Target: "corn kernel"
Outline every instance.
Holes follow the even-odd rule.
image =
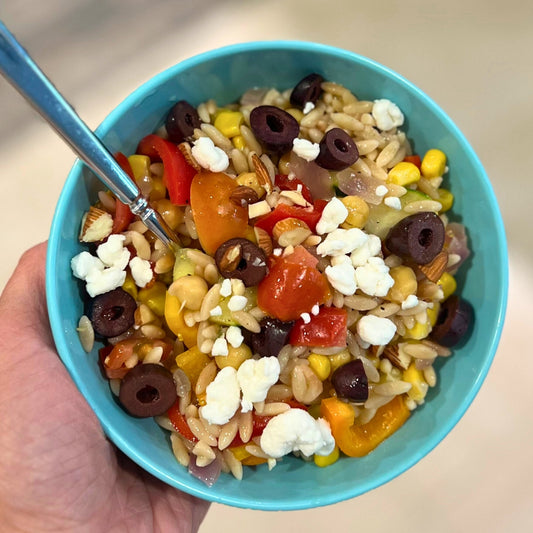
[[[444,296],[443,300],[445,300],[455,292],[457,285],[455,278],[450,274],[448,272],[444,272],[439,280],[437,281],[437,285],[441,286]]]
[[[422,324],[418,322],[411,328],[407,329],[404,335],[403,334],[404,338],[409,339],[421,340],[427,337],[431,330],[431,325],[428,320],[426,323]]]
[[[417,402],[421,402],[425,397],[427,393],[428,389],[428,385],[424,379],[422,372],[416,368],[414,361],[408,369],[403,372],[403,381],[411,383],[412,387],[407,393],[408,397]]]
[[[338,446],[336,444],[334,448],[330,455],[324,456],[314,455],[314,461],[317,466],[321,467],[325,467],[329,466],[334,463],[338,460],[340,455]]]
[[[240,185],[246,186],[251,188],[257,193],[260,199],[266,192],[260,184],[255,172],[245,172],[247,173],[242,173],[236,178],[236,182]]]
[[[352,195],[341,198],[341,201],[348,210],[348,215],[345,220],[340,226],[345,229],[356,228],[363,228],[367,221],[369,216],[369,206],[363,199],[357,196]]]
[[[452,193],[447,189],[439,188],[438,191],[439,197],[438,201],[441,203],[442,207],[440,212],[445,212],[449,210],[453,206],[454,197]]]
[[[440,309],[440,304],[439,302],[435,302],[432,308],[428,308],[426,312],[427,312],[428,321],[432,327],[436,324]]]
[[[243,151],[246,146],[246,144],[243,136],[241,135],[237,135],[232,138],[232,142],[235,148],[236,148]]]
[[[421,167],[421,172],[424,177],[429,179],[442,176],[444,173],[446,166],[446,155],[441,150],[435,149],[429,149],[422,160]]]
[[[150,166],[151,162],[149,157],[144,155],[139,155],[135,154],[128,157],[129,162],[134,175],[135,181],[140,181],[147,176],[151,176]]]
[[[416,276],[413,270],[409,266],[399,265],[401,266],[394,267],[390,269],[389,274],[394,280],[394,284],[391,288],[385,298],[396,303],[401,303],[410,295],[416,294],[418,284],[417,283]]]
[[[243,116],[241,112],[228,110],[224,110],[218,113],[214,121],[214,126],[224,135],[229,138],[240,135],[240,127],[243,122]]]
[[[331,372],[333,372],[338,368],[343,365],[347,363],[351,360],[351,356],[348,350],[346,349],[339,352],[339,353],[327,356],[330,362],[331,366]]]
[[[418,182],[420,179],[420,171],[417,166],[412,163],[408,162],[400,162],[393,167],[388,173],[387,182],[388,182],[402,186],[406,186]]]
[[[286,112],[295,118],[299,124],[304,116],[303,112],[299,109],[295,108],[288,108],[290,109],[286,109]]]
[[[320,380],[322,381],[326,380],[329,376],[331,371],[331,363],[327,356],[314,353],[311,353],[308,358],[308,361],[311,368]]]

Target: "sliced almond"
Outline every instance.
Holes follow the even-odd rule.
[[[188,164],[194,168],[197,172],[201,172],[202,168],[196,160],[192,154],[192,148],[188,142],[183,142],[178,144],[178,148],[184,157]]]
[[[407,370],[409,366],[411,360],[410,356],[406,354],[399,349],[398,345],[391,345],[384,348],[382,356],[386,358],[396,367],[403,370]]]
[[[111,234],[113,225],[113,218],[109,213],[101,209],[91,206],[89,210],[85,215],[82,223],[82,227],[79,238],[83,242],[97,242],[103,240]]]
[[[289,217],[278,221],[274,226],[272,232],[274,239],[278,241],[282,234],[295,229],[302,228],[310,231],[307,224],[301,220],[294,217]]]
[[[425,265],[420,265],[419,268],[422,273],[426,276],[426,278],[435,283],[440,279],[447,267],[448,261],[448,255],[446,251],[441,251],[431,262]]]
[[[273,250],[272,240],[269,234],[264,229],[254,226],[254,233],[257,241],[257,245],[264,251],[267,256],[271,254]]]
[[[264,188],[268,195],[273,191],[273,184],[267,169],[265,165],[258,155],[253,153],[252,157],[252,161],[256,175],[260,185]]]
[[[266,201],[262,200],[253,204],[248,205],[248,215],[250,219],[252,219],[265,214],[270,213],[271,209],[270,205]]]
[[[304,198],[301,192],[294,190],[285,190],[280,192],[280,196],[289,199],[293,204],[304,207],[308,207],[312,205]]]

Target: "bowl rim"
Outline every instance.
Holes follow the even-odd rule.
[[[356,62],[396,80],[428,105],[437,116],[461,143],[472,163],[483,178],[484,191],[489,201],[487,208],[492,210],[496,227],[495,244],[502,253],[502,261],[497,264],[502,284],[497,289],[498,308],[496,314],[497,329],[493,333],[488,353],[477,373],[476,381],[457,409],[446,423],[442,425],[436,435],[396,469],[373,479],[360,486],[354,485],[354,491],[324,495],[320,502],[313,501],[309,506],[304,498],[274,506],[268,503],[240,499],[206,487],[191,487],[172,478],[154,467],[151,463],[132,451],[125,438],[110,425],[105,423],[106,415],[91,400],[91,393],[68,360],[61,356],[70,352],[62,332],[60,311],[54,304],[61,289],[54,282],[55,277],[47,274],[58,270],[57,252],[61,240],[60,221],[84,166],[80,160],[76,160],[67,177],[54,212],[48,245],[46,264],[46,289],[48,310],[52,332],[58,353],[78,388],[95,413],[106,434],[115,445],[144,469],[165,482],[185,492],[206,500],[237,507],[261,510],[297,510],[329,505],[353,498],[387,483],[413,466],[432,451],[456,425],[463,416],[479,391],[493,362],[503,329],[508,297],[509,263],[504,224],[492,186],[479,158],[463,134],[448,115],[427,94],[401,75],[387,67],[363,55],[329,45],[301,40],[265,40],[238,43],[199,53],[175,64],[158,73],[143,83],[122,100],[103,120],[95,131],[100,138],[109,131],[118,118],[122,116],[141,95],[149,92],[168,79],[198,64],[237,53],[271,50],[281,50],[312,52],[327,54]]]

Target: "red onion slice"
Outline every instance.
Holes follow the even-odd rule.
[[[221,466],[220,461],[216,459],[208,465],[203,467],[196,465],[196,456],[193,454],[191,454],[189,466],[189,473],[210,487],[216,482],[220,474],[221,470]]]

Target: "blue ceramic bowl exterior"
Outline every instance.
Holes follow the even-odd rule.
[[[107,435],[125,453],[145,469],[172,486],[204,499],[239,507],[266,510],[295,510],[327,505],[358,496],[387,482],[415,464],[436,446],[461,418],[478,391],[491,365],[502,330],[508,290],[508,258],[503,223],[490,183],[480,162],[461,132],[434,102],[404,78],[371,60],[346,51],[314,43],[274,41],[241,44],[215,50],[184,61],[155,76],[127,98],[104,120],[97,132],[111,151],[133,152],[140,138],[159,127],[173,102],[183,98],[196,105],[213,97],[220,104],[230,103],[252,86],[274,86],[280,89],[291,88],[309,72],[320,72],[326,79],[342,83],[362,99],[389,98],[400,107],[407,119],[404,126],[417,154],[437,146],[448,155],[449,173],[446,184],[455,194],[453,217],[467,226],[472,256],[458,278],[459,290],[475,309],[475,324],[469,340],[438,366],[439,384],[429,392],[425,405],[418,409],[401,429],[369,455],[360,459],[343,458],[329,468],[320,468],[288,456],[269,473],[265,465],[247,469],[241,482],[224,473],[210,489],[189,474],[173,457],[167,433],[152,420],[138,420],[127,415],[115,401],[97,366],[97,345],[90,355],[84,354],[75,328],[83,310],[80,285],[71,274],[70,259],[83,249],[77,239],[81,215],[95,200],[101,184],[79,160],[70,172],[58,203],[50,234],[47,265],[47,292],[50,320],[58,352],[74,381],[97,415]]]

